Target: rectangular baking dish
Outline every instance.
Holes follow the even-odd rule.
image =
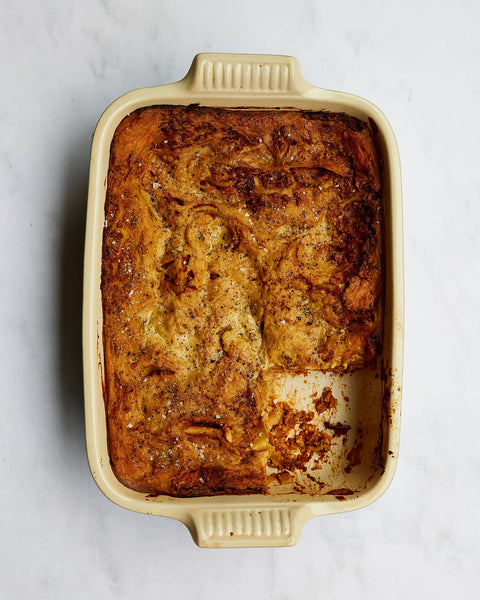
[[[101,491],[116,504],[135,511],[178,519],[188,527],[195,542],[204,547],[288,546],[296,543],[306,520],[315,516],[342,512],[364,507],[381,496],[392,480],[398,458],[403,350],[403,245],[401,179],[398,149],[391,126],[381,111],[368,101],[350,94],[321,89],[308,84],[302,76],[297,60],[288,56],[220,54],[198,54],[184,79],[172,84],[140,89],[125,94],[109,106],[98,123],[93,140],[91,154],[85,253],[83,327],[84,376],[87,453],[91,472]],[[385,280],[385,308],[383,350],[375,368],[365,369],[344,376],[312,371],[289,380],[284,389],[286,396],[295,388],[297,397],[320,393],[325,386],[330,387],[338,401],[336,419],[350,427],[348,436],[325,467],[325,487],[319,492],[283,490],[273,495],[222,496],[193,498],[176,498],[138,493],[122,485],[113,474],[108,456],[104,395],[102,309],[100,284],[105,200],[111,140],[117,126],[126,115],[139,108],[159,104],[187,105],[193,103],[205,106],[274,108],[291,107],[300,109],[344,112],[371,123],[380,144],[384,162]]]

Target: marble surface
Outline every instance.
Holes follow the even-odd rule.
[[[2,530],[0,596],[5,599],[150,598],[359,598],[477,598],[480,584],[480,456],[477,438],[480,424],[479,362],[480,318],[480,167],[478,108],[480,104],[480,4],[474,1],[408,0],[257,2],[87,0],[64,2],[57,0],[0,0],[0,51],[1,309],[0,517]],[[84,446],[81,346],[82,253],[91,134],[103,109],[117,96],[133,88],[176,81],[185,74],[194,55],[201,51],[257,52],[291,54],[299,59],[306,79],[318,86],[352,92],[371,100],[385,112],[397,134],[401,154],[404,190],[406,293],[406,337],[401,449],[397,473],[387,493],[377,503],[356,512],[309,520],[296,547],[285,549],[201,550],[194,545],[185,526],[172,520],[141,515],[118,508],[102,496],[89,474]]]

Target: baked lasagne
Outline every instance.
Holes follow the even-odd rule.
[[[344,114],[295,110],[225,109],[194,106],[153,106],[132,112],[119,125],[112,141],[106,198],[102,267],[103,334],[108,442],[112,467],[120,482],[137,491],[178,496],[267,493],[272,482],[289,483],[297,471],[322,462],[338,429],[318,426],[329,394],[315,402],[311,411],[296,412],[274,392],[280,376],[313,371],[347,372],[371,366],[377,356],[382,335],[382,218],[380,162],[374,137],[368,124]]]

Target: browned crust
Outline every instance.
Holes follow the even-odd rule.
[[[341,114],[301,111],[260,111],[162,106],[134,111],[119,124],[112,143],[105,214],[102,271],[107,422],[110,458],[118,480],[138,491],[182,496],[267,492],[266,464],[282,470],[302,469],[311,456],[321,457],[329,449],[331,437],[340,435],[341,423],[320,430],[311,423],[312,415],[293,415],[287,405],[281,407],[279,420],[267,426],[269,369],[296,372],[310,370],[349,371],[367,366],[375,357],[381,340],[382,308],[380,168],[374,141],[365,123]],[[286,439],[292,420],[303,425],[295,438]]]

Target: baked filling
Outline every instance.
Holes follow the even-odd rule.
[[[120,482],[137,491],[180,496],[223,494],[268,493],[271,482],[289,483],[297,471],[320,465],[338,431],[322,425],[320,400],[309,410],[296,411],[276,393],[279,377],[315,370],[342,373],[370,366],[378,353],[382,332],[382,216],[379,156],[368,124],[343,114],[292,110],[250,110],[173,106],[157,106],[134,111],[120,123],[113,138],[108,176],[102,266],[102,288],[108,445],[113,470]]]

